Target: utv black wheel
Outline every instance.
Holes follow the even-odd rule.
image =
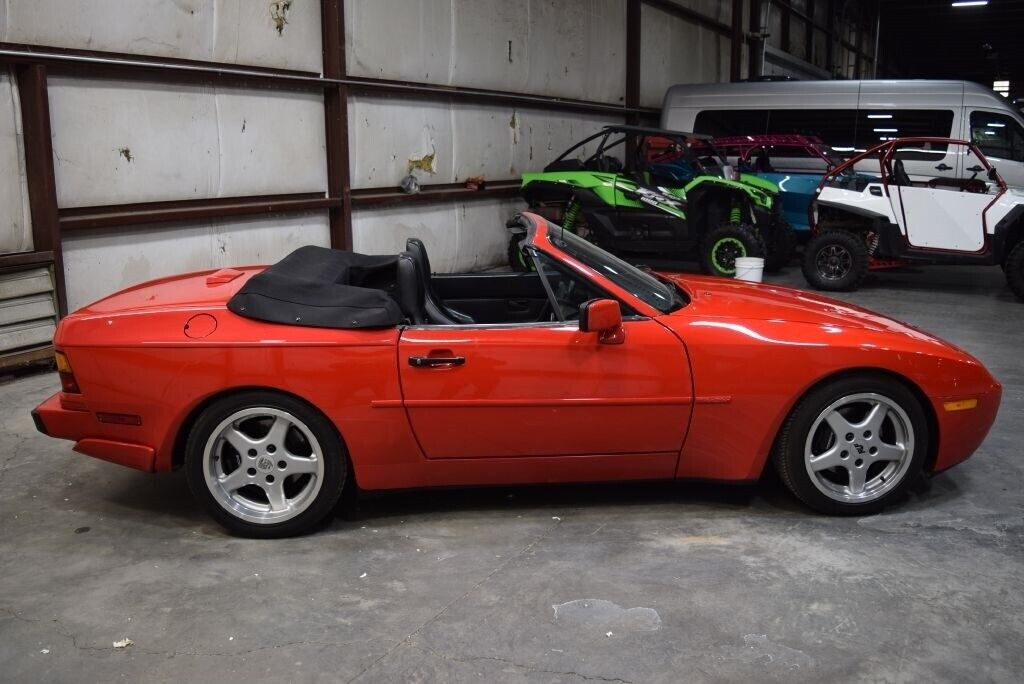
[[[780,217],[775,225],[772,237],[768,244],[767,255],[765,259],[765,271],[778,271],[788,265],[793,258],[796,246],[796,235],[794,229],[785,219]]]
[[[711,230],[702,241],[700,251],[700,262],[703,271],[708,274],[727,277],[733,277],[736,272],[735,259],[743,257],[764,257],[765,249],[762,241],[754,229],[742,224],[726,224]]]
[[[531,272],[535,270],[533,262],[525,253],[521,248],[521,244],[524,237],[521,235],[511,235],[509,241],[507,253],[509,264],[513,271],[520,272]]]
[[[843,230],[831,230],[822,233],[811,240],[805,249],[803,263],[803,274],[810,285],[816,289],[830,291],[851,291],[859,286],[867,274],[869,260],[866,243],[861,235]]]
[[[864,515],[877,512],[901,496],[920,477],[929,442],[925,413],[914,393],[899,381],[884,375],[862,373],[827,383],[812,390],[795,407],[783,425],[776,443],[773,459],[781,479],[797,498],[816,511],[833,515]]]
[[[1010,288],[1017,297],[1024,300],[1024,241],[1021,241],[1011,250],[1004,263],[1004,268],[1008,284]]]
[[[253,391],[236,394],[215,402],[201,413],[187,439],[185,468],[190,489],[214,518],[232,534],[257,538],[278,538],[301,534],[325,519],[339,499],[348,476],[347,460],[343,445],[332,423],[319,412],[296,398],[268,391]]]

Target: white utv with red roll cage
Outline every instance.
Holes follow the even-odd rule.
[[[858,288],[868,271],[928,264],[965,265],[1002,265],[1010,288],[1018,298],[1024,299],[1024,191],[1009,188],[975,143],[943,138],[903,138],[886,141],[841,164],[824,175],[809,209],[812,237],[804,253],[803,272],[809,284],[818,290],[847,291]],[[904,159],[920,160],[930,158],[941,160],[936,169],[954,174],[931,177],[909,176],[904,169]],[[949,159],[952,151],[958,168],[952,170],[942,159]]]

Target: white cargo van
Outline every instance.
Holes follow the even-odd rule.
[[[1024,187],[1024,120],[1005,98],[979,84],[961,81],[905,80],[796,81],[677,85],[666,92],[661,121],[661,128],[723,136],[767,134],[800,134],[817,136],[834,151],[836,157],[851,156],[885,140],[901,137],[936,137],[962,139],[976,143],[1010,186]],[[956,147],[926,144],[919,149],[901,154],[907,173],[916,180],[938,177],[956,178],[970,175],[971,169],[963,169]]]

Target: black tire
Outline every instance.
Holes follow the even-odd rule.
[[[533,272],[535,267],[531,259],[529,259],[520,247],[521,243],[524,238],[523,234],[511,234],[507,250],[507,255],[510,267],[516,272]]]
[[[815,511],[831,515],[865,515],[877,512],[898,499],[921,478],[922,469],[929,446],[928,421],[918,398],[906,385],[884,374],[860,373],[831,381],[812,390],[799,401],[782,426],[774,449],[773,460],[781,479],[797,498]],[[869,411],[873,401],[888,402],[903,413],[886,407],[874,443],[870,431],[861,431],[855,424],[862,419],[861,404]],[[840,405],[855,432],[839,435],[823,417],[836,403]],[[900,462],[877,460],[879,448],[892,449],[884,443],[904,447]],[[833,446],[837,450],[827,461],[820,461],[812,476],[812,455],[822,456],[833,452]],[[852,493],[859,484],[862,492],[859,498]],[[881,398],[857,400],[865,395]],[[863,481],[853,480],[855,471]],[[838,464],[833,467],[824,467],[831,462]],[[897,434],[903,424],[902,438]]]
[[[860,234],[842,230],[829,230],[819,234],[810,241],[805,249],[802,269],[807,282],[816,289],[828,291],[851,291],[857,289],[867,275],[869,259],[866,242]]]
[[[234,535],[262,539],[289,537],[307,532],[330,514],[342,493],[348,478],[347,454],[335,426],[320,412],[294,397],[269,391],[247,391],[217,400],[203,411],[190,432],[186,445],[185,469],[190,489],[215,520]],[[225,435],[229,429],[257,439],[244,455],[232,446]],[[269,493],[280,490],[282,508],[276,509]],[[281,418],[280,447],[270,433],[278,424]],[[241,488],[228,483],[237,474],[237,480],[246,482]],[[265,426],[268,433],[258,437]],[[267,507],[261,514],[259,506]]]
[[[1020,299],[1024,300],[1024,240],[1021,240],[1009,253],[1004,262],[1004,269],[1008,285],[1013,293]]]
[[[741,257],[764,257],[765,253],[764,243],[754,229],[744,224],[725,224],[709,231],[701,242],[699,258],[702,270],[706,273],[724,277],[733,277],[736,271],[735,259]]]
[[[790,263],[794,257],[797,240],[794,229],[785,219],[780,216],[775,224],[771,240],[768,244],[767,255],[765,259],[765,270],[771,272],[779,271]]]

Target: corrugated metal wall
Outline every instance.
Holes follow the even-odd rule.
[[[710,0],[548,0],[344,0],[345,62],[348,76],[512,93],[507,100],[412,93],[384,87],[355,89],[347,98],[350,186],[353,190],[396,187],[416,159],[423,184],[460,184],[473,175],[500,182],[540,168],[575,141],[608,123],[622,123],[627,107],[659,107],[666,87],[678,82],[727,81],[736,56],[747,70],[749,42],[738,29],[750,23],[750,1],[734,27],[731,2]],[[44,78],[48,92],[56,203],[63,213],[81,207],[114,211],[109,205],[308,193],[315,198],[338,194],[326,145],[331,129],[322,88],[164,78],[162,70],[118,71],[59,69]],[[321,22],[331,0],[252,2],[248,0],[8,0],[0,5],[0,42],[77,50],[120,58],[133,55],[323,74],[325,35]],[[336,213],[321,212],[212,219],[213,213],[191,220],[145,225],[113,225],[62,232],[63,266],[55,275],[64,277],[69,310],[115,290],[162,275],[229,264],[274,261],[301,244],[337,244]],[[395,252],[413,234],[425,239],[438,270],[478,269],[501,262],[505,252],[504,222],[520,205],[506,193],[451,200],[372,206],[357,203],[351,218],[353,247],[366,252]],[[33,250],[19,95],[11,70],[0,70],[0,255]],[[41,313],[36,300],[7,305],[5,320]],[[570,98],[586,106],[531,105],[523,95]],[[632,96],[627,94],[627,60],[640,65]],[[626,44],[630,21],[642,39],[636,52]],[[791,4],[818,17],[825,2]],[[743,39],[742,49],[732,56],[730,33]]]

